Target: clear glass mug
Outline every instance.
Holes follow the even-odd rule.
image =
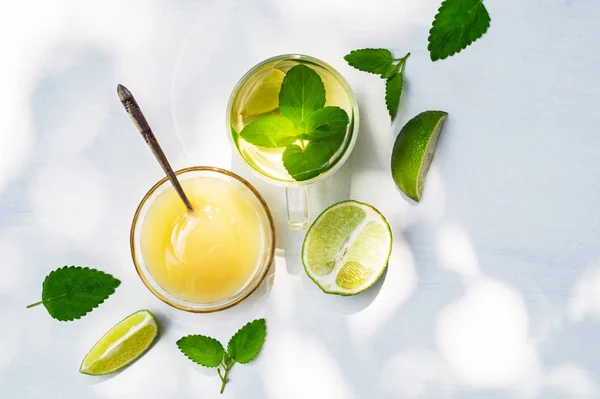
[[[251,295],[260,285],[265,278],[274,261],[276,236],[273,218],[265,201],[260,194],[251,184],[241,177],[229,171],[214,167],[196,166],[183,169],[175,172],[183,186],[187,179],[199,177],[208,177],[220,179],[240,188],[244,193],[245,198],[252,206],[257,214],[261,224],[261,251],[251,276],[241,289],[229,297],[219,301],[206,303],[192,302],[184,299],[176,294],[163,288],[152,274],[151,269],[144,258],[142,233],[151,227],[144,225],[148,211],[152,205],[171,184],[166,177],[157,182],[142,199],[134,215],[130,233],[130,246],[133,262],[137,272],[145,286],[158,298],[169,305],[181,310],[197,313],[205,313],[223,310],[231,307],[239,303]]]
[[[359,123],[359,111],[356,99],[349,84],[333,67],[313,57],[296,54],[287,54],[270,58],[254,66],[242,77],[235,87],[230,97],[226,115],[227,121],[228,136],[237,153],[248,166],[259,176],[271,183],[285,187],[286,194],[288,221],[290,228],[298,230],[305,229],[310,225],[310,211],[308,195],[308,186],[328,178],[340,168],[348,158],[356,142]],[[336,106],[345,110],[349,118],[349,123],[336,151],[326,164],[320,166],[316,175],[308,180],[297,181],[289,174],[283,164],[282,156],[285,148],[268,148],[256,146],[245,141],[240,135],[244,127],[264,115],[278,114],[277,98],[267,98],[277,96],[285,73],[297,64],[303,64],[316,71],[323,83],[326,93],[325,106]],[[296,144],[305,148],[306,143],[299,139]]]

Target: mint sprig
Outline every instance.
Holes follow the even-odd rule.
[[[326,92],[322,79],[316,71],[307,65],[299,64],[289,70],[283,80],[279,95],[279,114],[263,116],[243,128],[239,137],[254,145],[271,148],[286,147],[282,154],[282,162],[289,174],[297,181],[305,181],[317,176],[330,166],[330,160],[343,143],[344,134],[350,121],[348,114],[342,108],[334,106],[326,106]]]
[[[109,274],[88,267],[72,266],[65,266],[51,272],[45,279],[42,286],[42,300],[26,307],[31,308],[43,304],[52,318],[62,321],[71,321],[80,318],[90,312],[115,292],[116,288],[120,285],[120,281]]]
[[[353,50],[343,58],[349,63],[349,65],[359,70],[371,73],[379,74],[381,78],[386,79],[386,91],[385,98],[386,106],[392,122],[395,120],[400,102],[403,89],[403,75],[406,63],[410,53],[401,58],[393,58],[392,53],[386,49],[371,49],[367,49]]]
[[[218,374],[222,383],[220,393],[223,393],[226,385],[229,381],[229,373],[231,369],[236,363],[245,364],[249,363],[257,357],[264,343],[266,335],[266,323],[265,319],[257,319],[247,324],[238,330],[231,338],[227,346],[227,351],[225,351],[222,344],[217,340],[213,338],[201,335],[189,335],[181,338],[176,343],[182,353],[191,360],[196,363],[205,367],[218,367]]]
[[[483,3],[483,0],[445,0],[441,5],[434,19],[428,40],[429,41],[428,48],[430,55],[432,61],[441,60],[453,55],[463,50],[486,33],[490,25],[491,20],[488,12]]]

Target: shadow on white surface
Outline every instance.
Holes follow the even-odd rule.
[[[346,378],[337,361],[330,351],[319,339],[315,339],[311,334],[303,334],[287,330],[280,330],[276,336],[272,336],[268,347],[265,347],[263,354],[268,364],[277,364],[279,367],[269,367],[262,370],[264,388],[269,398],[287,398],[291,399],[318,398],[331,398],[336,397],[351,398],[357,396],[352,387],[352,382]]]
[[[599,190],[598,137],[597,22],[600,10],[595,2],[489,2],[494,24],[486,36],[459,56],[431,64],[425,49],[427,31],[440,1],[323,2],[239,1],[165,2],[136,0],[132,2],[15,4],[15,11],[4,14],[6,56],[0,68],[4,91],[0,124],[0,272],[0,315],[11,326],[0,330],[0,373],[2,398],[166,398],[218,397],[218,377],[209,377],[178,352],[174,342],[183,335],[201,332],[226,341],[242,325],[253,318],[267,316],[270,336],[257,364],[236,369],[224,397],[385,398],[595,398],[599,395],[600,353],[597,348],[598,285],[597,240],[600,230],[596,209]],[[369,202],[382,211],[394,228],[394,253],[387,274],[375,289],[351,299],[327,297],[305,277],[299,258],[302,234],[287,231],[283,191],[252,179],[267,200],[278,223],[280,253],[266,288],[232,310],[213,315],[188,315],[165,306],[142,286],[130,262],[128,237],[131,215],[145,192],[162,174],[115,97],[115,85],[122,82],[134,91],[175,168],[201,163],[230,168],[251,179],[244,166],[234,162],[226,135],[224,107],[235,83],[253,64],[272,55],[295,51],[312,54],[334,65],[352,83],[361,104],[361,135],[349,163],[324,185],[315,188],[314,216],[330,202],[350,198]],[[388,175],[391,146],[400,126],[417,112],[440,107],[450,112],[421,203],[415,208],[402,199]],[[125,315],[145,307],[168,319],[159,344],[130,368],[108,380],[88,380],[77,374],[79,362],[98,337]],[[40,307],[26,311],[23,306],[39,297],[43,275],[62,264],[84,264],[110,272],[124,281],[117,292],[83,321],[56,323]],[[405,96],[396,124],[390,129],[382,98],[383,82],[347,67],[341,57],[351,48],[385,46],[402,55],[410,49]],[[130,25],[126,35],[116,27]]]
[[[564,364],[551,370],[545,375],[543,395],[564,395],[564,397],[587,397],[591,398],[598,397],[600,390],[592,375],[586,370],[574,364]]]
[[[390,358],[382,369],[378,383],[383,394],[390,398],[412,399],[430,397],[436,397],[453,398],[459,389],[456,383],[450,366],[434,352],[421,349],[409,349]]]
[[[569,319],[574,323],[582,322],[587,318],[591,318],[596,319],[600,318],[600,262],[596,261],[585,271],[575,285],[574,291],[569,304]]]

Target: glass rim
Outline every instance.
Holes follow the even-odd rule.
[[[249,297],[258,289],[265,279],[273,264],[275,259],[276,243],[276,231],[273,217],[265,200],[255,187],[242,177],[230,171],[221,168],[208,166],[193,166],[178,170],[174,172],[177,175],[193,172],[201,172],[205,171],[221,174],[236,180],[252,193],[258,201],[266,215],[268,222],[268,227],[271,232],[270,250],[265,261],[262,263],[260,273],[253,286],[249,288],[247,292],[234,300],[213,308],[202,309],[187,306],[175,302],[165,296],[152,285],[143,271],[141,266],[138,261],[136,254],[136,246],[135,233],[138,226],[141,221],[140,217],[142,210],[151,196],[156,192],[156,190],[168,182],[168,178],[165,176],[151,187],[141,200],[135,211],[130,230],[130,249],[133,262],[138,275],[148,290],[160,300],[168,305],[177,309],[193,313],[211,313],[228,309],[240,303]]]
[[[323,180],[335,173],[348,159],[352,152],[357,140],[359,125],[359,111],[358,102],[351,87],[344,77],[333,67],[327,63],[315,57],[297,53],[289,53],[271,57],[260,62],[248,70],[239,80],[234,87],[228,101],[226,113],[226,121],[227,135],[232,146],[234,146],[236,156],[246,164],[254,174],[267,181],[282,186],[306,186]],[[329,170],[311,179],[304,181],[282,181],[263,174],[247,162],[245,158],[241,155],[239,150],[233,139],[231,131],[231,112],[235,98],[240,89],[249,77],[262,67],[268,64],[280,60],[305,60],[321,66],[331,73],[340,81],[347,93],[352,105],[353,116],[351,135],[350,140],[344,152]]]

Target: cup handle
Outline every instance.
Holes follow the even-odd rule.
[[[308,228],[310,223],[309,205],[308,198],[308,186],[288,186],[286,189],[287,210],[289,227],[293,230],[303,230]]]

